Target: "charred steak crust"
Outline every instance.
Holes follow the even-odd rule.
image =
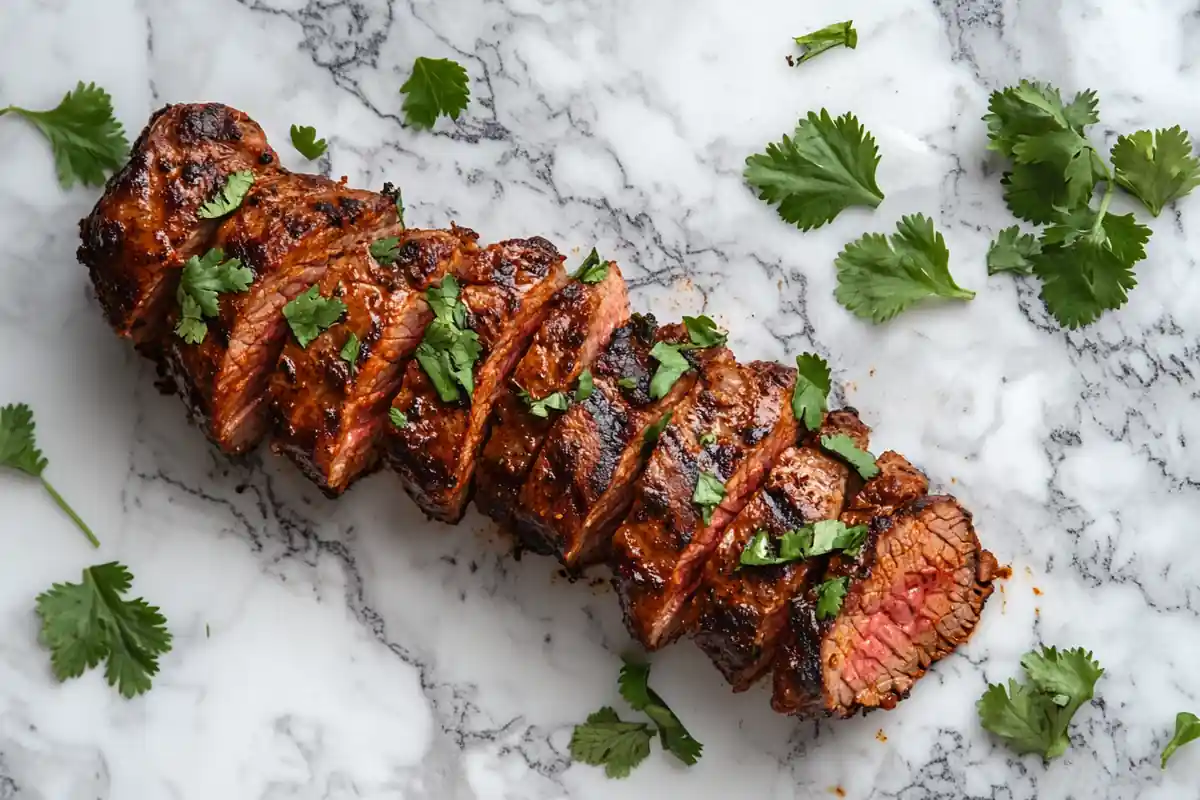
[[[612,534],[632,502],[634,481],[640,476],[652,448],[645,445],[646,431],[685,398],[696,381],[695,369],[680,377],[665,398],[654,400],[648,391],[656,364],[649,354],[656,342],[683,343],[689,339],[685,328],[678,323],[659,327],[653,316],[636,314],[616,332],[593,366],[594,391],[590,397],[570,407],[551,430],[521,490],[515,526],[525,545],[536,552],[556,555],[572,572],[608,557]],[[707,354],[699,352],[696,363]]]
[[[832,620],[818,621],[812,594],[792,600],[792,638],[784,648],[777,668],[773,707],[784,713],[846,717],[877,708],[891,709],[907,694],[932,663],[943,658],[968,639],[977,624],[998,570],[995,558],[979,544],[968,512],[950,496],[929,496],[918,499],[893,514],[874,518],[862,556],[858,560],[844,559],[831,565],[829,577],[847,577],[850,585],[839,614]]]
[[[770,362],[737,363],[730,351],[720,348],[704,366],[688,398],[678,406],[659,439],[643,475],[635,486],[633,508],[613,538],[614,581],[620,597],[628,630],[651,651],[671,641],[678,634],[684,606],[698,584],[705,562],[718,543],[720,534],[756,490],[776,457],[796,440],[797,426],[788,404],[795,371]],[[710,473],[724,484],[725,496],[706,522],[692,498],[701,472]],[[714,440],[701,446],[700,442],[706,435]]]
[[[403,428],[388,427],[385,438],[388,461],[400,476],[405,490],[428,516],[446,522],[457,522],[464,514],[478,453],[486,438],[490,414],[501,389],[525,346],[549,311],[547,302],[567,281],[561,254],[545,239],[538,237],[493,244],[466,261],[457,279],[461,285],[461,299],[467,310],[468,326],[477,333],[482,350],[474,371],[474,395],[452,406],[442,403],[435,389],[415,359],[408,363],[401,390],[391,405],[409,420]]]
[[[259,178],[281,173],[277,158],[260,127],[242,112],[220,104],[167,105],[155,113],[134,144],[128,163],[108,180],[105,191],[90,214],[80,222],[81,243],[76,258],[87,267],[98,298],[108,321],[119,335],[141,342],[157,335],[174,294],[180,268],[189,257],[205,252],[217,221],[198,218],[197,212],[223,185],[229,173],[249,169]]]
[[[820,576],[826,562],[820,557],[784,564],[743,568],[739,563],[744,549],[761,530],[777,541],[783,534],[820,520],[837,519],[842,512],[849,476],[849,467],[816,447],[818,436],[849,435],[860,448],[867,449],[869,431],[851,408],[830,413],[819,430],[797,446],[790,447],[777,459],[764,483],[722,535],[719,544],[705,566],[703,577],[687,613],[687,627],[697,645],[709,656],[736,691],[744,691],[770,669],[780,637],[787,624],[789,600],[806,589],[814,576]]]
[[[477,468],[475,503],[482,512],[503,525],[511,520],[518,506],[518,494],[547,434],[557,421],[559,412],[551,410],[544,416],[536,416],[519,392],[523,391],[534,400],[542,400],[555,393],[561,393],[572,402],[581,372],[590,366],[617,328],[629,318],[628,299],[625,283],[615,263],[610,263],[608,274],[603,280],[591,285],[575,281],[567,284],[551,299],[549,312],[497,400],[488,440],[480,456]]]
[[[328,495],[335,496],[377,463],[379,438],[387,421],[387,409],[401,385],[406,360],[416,348],[432,315],[423,293],[458,268],[476,252],[476,233],[456,226],[449,231],[409,229],[399,233],[394,259],[380,264],[363,246],[334,256],[318,284],[322,296],[338,296],[348,309],[342,322],[326,330],[303,349],[293,337],[287,340],[270,383],[275,432],[271,447],[287,456]],[[345,357],[347,344],[358,341],[357,358],[352,362]]]

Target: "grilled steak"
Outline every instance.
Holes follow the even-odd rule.
[[[842,510],[850,471],[846,465],[817,448],[816,437],[844,434],[853,438],[858,446],[866,450],[869,431],[852,409],[830,413],[817,433],[798,446],[790,447],[778,458],[762,487],[723,533],[720,542],[705,566],[703,580],[689,608],[688,627],[697,643],[738,692],[747,689],[770,668],[780,636],[787,624],[789,600],[807,587],[814,575],[819,578],[826,562],[822,556],[778,565],[740,567],[742,552],[760,530],[776,541],[783,534],[819,520],[837,519]]]
[[[946,656],[967,639],[977,623],[998,569],[994,557],[980,546],[968,513],[952,496],[922,497],[892,514],[874,517],[860,558],[832,558],[828,578],[846,578],[848,591],[834,620],[818,620],[812,594],[792,601],[789,637],[777,659],[772,705],[777,711],[810,716],[821,714],[848,717],[861,710],[895,707],[933,662]]]
[[[654,650],[676,637],[683,607],[695,589],[705,563],[729,522],[738,514],[779,454],[796,440],[797,424],[787,404],[795,371],[767,361],[739,365],[729,351],[723,349],[705,365],[687,399],[677,407],[656,446],[644,473],[636,485],[632,510],[613,538],[614,580],[620,595],[628,629],[646,648]],[[707,520],[693,499],[703,472],[724,483],[724,495]]]
[[[321,278],[333,255],[400,232],[393,200],[380,194],[351,189],[319,176],[284,174],[254,183],[239,209],[218,228],[215,245],[254,271],[254,282],[247,292],[220,295],[220,316],[208,322],[208,332],[201,344],[190,344],[169,332],[168,365],[193,414],[217,445],[229,453],[242,453],[257,443],[267,428],[267,382],[288,330],[282,307]],[[180,312],[177,304],[169,318],[173,327]]]
[[[549,313],[513,373],[507,388],[497,400],[489,439],[480,456],[477,468],[475,502],[481,511],[501,523],[508,523],[517,507],[518,494],[548,432],[558,420],[559,413],[549,409],[539,416],[531,409],[530,400],[543,400],[557,392],[572,399],[581,372],[590,366],[617,328],[629,318],[628,297],[624,281],[616,264],[610,264],[607,277],[592,285],[574,281],[562,288],[552,300]]]
[[[449,273],[460,272],[477,251],[474,232],[456,226],[449,231],[408,229],[400,236],[393,257],[384,257],[382,265],[359,246],[332,259],[319,283],[321,296],[339,296],[348,309],[342,323],[327,329],[303,349],[293,337],[286,342],[270,384],[276,427],[272,448],[287,455],[330,496],[342,492],[358,476],[374,465],[389,404],[399,391],[407,359],[419,343],[432,314],[423,293]],[[346,349],[355,340],[360,345],[352,363],[346,359]]]
[[[87,267],[105,315],[117,333],[142,342],[157,335],[174,295],[180,269],[189,257],[204,253],[217,221],[198,218],[198,209],[222,188],[228,174],[249,169],[259,178],[279,173],[278,160],[260,127],[240,111],[217,104],[169,105],[157,111],[134,144],[128,163],[108,181],[105,192],[89,215],[80,222],[81,245],[76,256]]]
[[[587,399],[570,407],[550,432],[522,488],[517,508],[516,527],[524,543],[536,552],[556,554],[569,569],[575,570],[604,558],[609,550],[613,531],[630,507],[634,482],[640,476],[652,447],[645,440],[648,430],[689,393],[698,375],[694,369],[682,375],[660,401],[650,397],[650,382],[657,363],[648,354],[657,342],[676,344],[689,340],[684,326],[677,324],[658,327],[652,315],[636,315],[618,330],[593,367],[594,392]],[[711,351],[695,351],[689,354],[698,365]]]
[[[482,350],[474,369],[474,395],[450,406],[442,402],[432,382],[416,360],[409,362],[401,390],[391,405],[408,419],[402,428],[388,426],[386,439],[389,462],[399,473],[405,489],[428,516],[447,522],[457,522],[464,514],[477,455],[487,435],[487,424],[496,399],[524,347],[545,318],[549,299],[567,282],[561,255],[544,239],[511,240],[490,246],[467,261],[457,279],[462,285],[461,298],[467,309],[468,325],[478,336]]]
[[[928,478],[899,454],[892,451],[886,451],[875,461],[881,472],[866,483],[849,501],[841,518],[844,523],[851,526],[869,523],[874,516],[886,515],[924,496],[928,490]]]

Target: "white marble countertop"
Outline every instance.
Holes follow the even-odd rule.
[[[739,356],[785,360],[809,348],[829,357],[843,399],[861,409],[877,447],[901,450],[974,511],[981,538],[1015,573],[993,599],[970,646],[937,666],[898,709],[842,723],[798,723],[771,713],[765,690],[734,696],[701,653],[685,642],[656,656],[653,683],[707,747],[691,770],[656,752],[624,783],[568,759],[570,728],[615,695],[618,655],[629,643],[609,588],[564,581],[545,558],[511,559],[504,541],[474,513],[457,529],[425,522],[388,473],[373,476],[336,504],[321,497],[288,464],[264,451],[237,465],[219,456],[187,422],[179,401],[156,393],[152,371],[108,330],[73,251],[96,190],[59,190],[45,142],[15,118],[0,123],[0,401],[33,405],[53,480],[104,540],[94,552],[42,493],[18,477],[0,474],[0,798],[437,798],[685,797],[962,799],[1200,797],[1200,746],[1181,749],[1165,774],[1157,764],[1177,710],[1200,711],[1200,552],[1194,527],[1200,515],[1200,317],[1200,197],[1161,215],[1127,307],[1079,333],[1051,325],[1031,281],[985,277],[984,254],[995,231],[1010,224],[980,119],[990,91],[1027,76],[1100,93],[1102,122],[1091,135],[1178,124],[1200,133],[1200,20],[1194,0],[846,0],[831,11],[800,3],[417,0],[7,0],[0,23],[0,103],[49,108],[80,78],[108,87],[131,138],[164,102],[215,100],[241,108],[261,123],[290,168],[309,168],[286,141],[289,124],[314,124],[331,145],[319,168],[359,186],[402,185],[411,225],[468,224],[486,240],[541,233],[572,254],[596,244],[632,277],[634,303],[665,317],[705,311],[729,326]],[[36,638],[35,595],[92,563],[118,558],[135,572],[135,592],[162,606],[176,640],[150,693],[128,702],[106,686],[99,671],[59,685]],[[820,107],[854,111],[880,142],[885,203],[873,213],[858,209],[807,235],[783,223],[742,184],[742,160]],[[955,277],[979,294],[972,303],[931,306],[875,328],[853,318],[833,300],[833,259],[843,243],[919,210],[933,217],[949,243]],[[1053,763],[1015,755],[980,729],[974,706],[986,683],[1017,676],[1019,655],[1037,643],[1091,647],[1108,672],[1074,724],[1074,747]],[[416,55],[457,58],[471,73],[473,100],[458,124],[442,119],[431,134],[401,127],[399,89]],[[790,37],[845,17],[856,20],[861,44],[789,69]]]

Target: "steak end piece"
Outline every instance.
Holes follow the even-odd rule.
[[[848,590],[838,615],[832,620],[818,620],[813,593],[792,600],[789,640],[782,646],[776,665],[772,705],[778,712],[802,715],[847,717],[877,708],[892,709],[912,688],[933,662],[945,657],[971,636],[999,569],[993,554],[981,548],[968,513],[952,496],[923,497],[891,515],[875,517],[861,558],[832,564],[828,576],[847,578]]]
[[[292,337],[285,345],[271,379],[270,388],[275,428],[272,449],[287,456],[329,496],[336,496],[375,465],[390,403],[399,391],[407,360],[419,343],[432,316],[424,291],[459,269],[477,252],[476,233],[454,226],[449,231],[409,229],[399,233],[393,254],[381,264],[362,246],[333,258],[318,284],[321,296],[341,298],[347,309],[342,321],[320,334],[304,348]]]
[[[868,447],[869,431],[852,408],[831,412],[816,433],[805,436],[805,441],[786,450],[773,466],[764,484],[722,535],[719,544],[705,566],[703,579],[689,607],[686,625],[696,644],[707,654],[736,691],[744,691],[770,669],[787,621],[790,600],[808,587],[813,577],[821,575],[827,560],[821,556],[777,565],[741,566],[742,552],[761,531],[775,543],[786,533],[821,520],[837,519],[842,512],[851,471],[844,463],[822,451],[816,443],[819,436],[848,435],[864,450]]]
[[[536,237],[492,244],[467,261],[461,273],[456,276],[461,285],[461,299],[467,310],[468,326],[478,335],[481,353],[475,367],[473,395],[454,404],[444,404],[416,359],[409,362],[401,389],[391,406],[408,420],[402,428],[387,426],[384,445],[389,464],[399,473],[404,489],[429,517],[453,524],[462,518],[470,492],[477,456],[486,438],[492,409],[521,353],[549,311],[547,301],[569,280],[562,266],[563,258],[547,240]]]
[[[155,113],[132,147],[128,162],[108,180],[105,191],[90,214],[80,222],[81,243],[76,256],[87,269],[106,318],[118,334],[140,343],[154,340],[163,325],[185,260],[205,251],[218,221],[198,218],[198,210],[218,192],[231,172],[250,170],[257,179],[282,172],[261,128],[241,111],[218,104],[167,105]],[[153,356],[153,347],[144,351]]]
[[[738,365],[731,352],[723,349],[703,367],[689,397],[677,408],[660,437],[642,477],[636,484],[633,508],[613,537],[614,581],[622,603],[627,629],[650,651],[667,644],[679,634],[685,604],[698,586],[705,563],[715,548],[724,529],[741,510],[780,454],[796,440],[797,424],[788,404],[795,371],[769,361]],[[707,519],[693,499],[702,472],[723,483],[724,496]]]

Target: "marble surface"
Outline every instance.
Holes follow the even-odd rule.
[[[1200,18],[1194,0],[846,0],[838,4],[509,0],[6,0],[0,20],[0,104],[49,107],[80,78],[107,86],[132,137],[163,102],[216,100],[244,109],[263,125],[291,168],[306,167],[286,141],[290,123],[313,124],[331,143],[319,169],[362,186],[401,183],[411,225],[469,224],[487,239],[542,233],[568,252],[597,245],[632,277],[634,303],[665,317],[705,311],[728,325],[739,356],[780,359],[814,348],[833,363],[840,397],[863,411],[878,448],[900,449],[973,509],[984,543],[1014,569],[967,649],[939,665],[900,708],[843,723],[798,723],[772,714],[764,690],[733,696],[699,651],[684,642],[654,657],[653,682],[707,748],[691,770],[656,752],[624,783],[568,759],[570,727],[616,696],[617,655],[630,645],[609,588],[562,580],[545,558],[512,559],[505,542],[474,513],[456,529],[425,522],[387,474],[373,476],[336,504],[322,498],[287,464],[263,452],[238,465],[221,458],[187,422],[178,401],[155,392],[152,372],[107,330],[73,249],[96,190],[60,191],[44,141],[14,118],[0,119],[0,402],[25,401],[35,407],[51,478],[104,540],[97,554],[29,481],[0,474],[0,798],[332,798],[583,798],[656,796],[787,798],[1200,798],[1200,744],[1180,751],[1165,774],[1156,763],[1178,710],[1200,711],[1200,550],[1193,525],[1200,514],[1200,345],[1199,198],[1161,215],[1127,307],[1081,333],[1051,325],[1030,281],[985,277],[987,242],[1009,223],[981,121],[988,93],[1025,75],[1100,92],[1102,121],[1092,136],[1176,123],[1200,132]],[[60,686],[36,640],[35,594],[90,564],[113,558],[132,567],[136,591],[162,606],[176,640],[149,695],[124,701],[95,672]],[[742,185],[742,159],[819,107],[855,111],[880,141],[885,202],[806,235],[782,223]],[[958,282],[979,292],[973,303],[926,307],[878,328],[859,323],[833,301],[833,258],[844,242],[919,210],[933,217],[947,238]],[[1097,700],[1077,715],[1073,748],[1053,764],[1014,755],[980,729],[973,705],[986,683],[1017,675],[1019,655],[1037,643],[1089,646],[1107,669]],[[399,89],[416,55],[457,58],[471,73],[473,99],[464,117],[423,134],[401,127]],[[790,37],[851,16],[861,44],[789,69]]]

